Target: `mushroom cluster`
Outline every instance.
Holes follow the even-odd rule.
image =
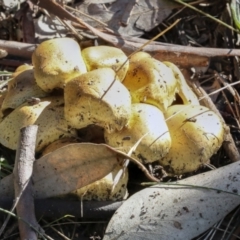
[[[169,62],[162,62],[143,52],[139,52],[128,58],[122,50],[114,47],[106,46],[96,46],[88,47],[82,50],[77,42],[70,38],[60,38],[45,41],[38,46],[32,56],[32,66],[24,65],[17,69],[8,85],[7,92],[1,95],[1,102],[0,143],[11,149],[16,149],[19,129],[30,124],[37,124],[39,128],[36,147],[36,151],[45,154],[57,148],[73,142],[79,135],[79,131],[89,126],[97,126],[102,130],[105,143],[126,153],[132,152],[133,157],[144,164],[158,161],[170,175],[179,175],[197,170],[201,166],[209,161],[209,158],[221,147],[224,136],[224,125],[220,118],[209,109],[200,105],[198,99],[186,82],[181,72],[177,66]],[[123,174],[119,187],[112,189],[113,179],[120,167],[101,180],[75,192],[76,194],[90,198],[86,192],[91,192],[95,194],[93,198],[103,200],[105,197],[97,197],[96,193],[104,191],[109,195],[104,199],[120,199],[126,197],[127,173]],[[181,102],[175,102],[176,96]]]

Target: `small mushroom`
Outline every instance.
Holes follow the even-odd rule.
[[[128,168],[127,170],[126,168],[122,175],[118,173],[122,171],[122,166],[119,165],[110,173],[103,178],[86,186],[76,190],[72,192],[72,194],[77,196],[82,200],[87,200],[108,201],[114,201],[126,199],[128,195],[127,185],[128,181]]]
[[[12,77],[14,77],[20,73],[21,72],[26,70],[33,69],[33,66],[28,64],[25,64],[18,66],[15,71],[12,75]]]
[[[165,168],[166,171],[171,175],[179,175],[197,170],[201,166],[209,162],[209,158],[221,147],[224,139],[224,125],[220,118],[215,113],[204,106],[196,105],[174,105],[168,108],[165,114],[166,122],[168,126],[172,141],[172,145],[168,153],[160,162]]]
[[[114,71],[109,68],[99,68],[99,69],[91,71],[73,79],[67,83],[64,90],[65,106],[65,117],[66,119],[72,127],[79,129],[83,128],[91,124],[95,124],[106,129],[110,132],[116,129],[121,130],[126,125],[131,112],[131,99],[130,94],[124,85],[119,81]]]
[[[174,74],[175,78],[177,79],[178,87],[178,94],[182,100],[184,105],[185,104],[200,105],[197,97],[195,94],[188,85],[182,73],[178,67],[174,64],[170,62],[164,61],[163,63],[171,69]]]
[[[115,71],[120,81],[122,81],[127,73],[128,69],[129,62],[127,57],[124,52],[120,49],[115,47],[109,46],[91,46],[93,47],[89,47],[82,50],[82,55],[85,63],[89,72],[90,71],[100,68],[107,68],[105,67],[111,68]]]
[[[161,62],[155,59],[146,53],[139,52],[130,57],[129,68],[123,83],[131,93],[133,103],[146,103],[154,105],[164,112],[172,103],[175,98],[175,94],[177,91],[177,81],[171,69]]]
[[[8,83],[8,88],[6,96],[2,104],[2,112],[3,112],[7,109],[14,109],[16,108],[27,100],[32,97],[39,98],[46,97],[48,94],[39,87],[36,83],[34,76],[34,71],[32,66],[26,65],[22,65],[14,72],[13,77]]]
[[[47,92],[51,92],[55,88],[63,88],[67,81],[72,78],[76,76],[86,72],[86,67],[81,55],[81,50],[79,44],[74,40],[70,38],[58,38],[49,40],[43,42],[37,47],[32,56],[32,62],[34,66],[34,73],[37,83],[43,90]]]
[[[169,132],[162,112],[156,107],[148,104],[141,103],[137,103],[132,105],[132,113],[127,125],[120,131],[115,131],[111,133],[106,132],[106,130],[104,135],[106,143],[113,147],[118,148],[118,149],[127,153],[133,148],[138,141],[140,141],[136,148],[133,152],[133,156],[141,162],[144,163],[148,163],[153,162],[159,160],[167,154],[171,146],[171,140]]]
[[[53,97],[44,98],[39,102],[35,104],[24,103],[7,115],[0,124],[0,129],[1,133],[0,138],[0,143],[6,147],[15,150],[17,147],[17,143],[19,134],[21,128],[29,125],[34,124],[38,125],[38,131],[36,145],[36,150],[37,152],[41,150],[52,142],[58,139],[65,137],[76,136],[76,131],[73,129],[71,129],[64,118],[64,102],[63,97],[56,96],[58,97],[53,96]]]

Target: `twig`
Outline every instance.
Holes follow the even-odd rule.
[[[0,48],[1,48],[7,51],[9,56],[10,55],[17,56],[29,59],[31,59],[32,54],[36,47],[36,44],[22,43],[23,42],[12,41],[0,40]]]
[[[181,58],[181,54],[188,54],[198,56],[208,57],[227,56],[240,56],[240,49],[218,48],[207,48],[203,47],[199,48],[195,47],[170,44],[158,42],[153,42],[146,46],[145,46],[143,50],[152,54],[158,54],[158,52],[166,53],[170,53],[174,54],[176,58]],[[147,40],[138,38],[130,38],[109,34],[104,33],[97,30],[95,30],[99,32],[99,37],[115,46],[120,48],[127,53],[130,53],[136,50],[148,41]],[[17,56],[29,59],[31,59],[32,54],[38,44],[31,44],[13,41],[0,40],[0,48],[6,50],[10,55]]]
[[[34,229],[41,230],[40,226],[39,226],[35,217],[35,213],[33,195],[33,188],[31,179],[33,168],[33,164],[35,160],[35,148],[38,125],[31,125],[20,130],[20,133],[16,155],[15,163],[13,171],[14,186],[15,192],[15,200],[17,204],[16,208],[18,217],[20,218],[18,221],[21,239],[26,239],[37,240],[37,235]]]

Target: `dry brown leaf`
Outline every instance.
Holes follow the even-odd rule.
[[[78,9],[87,14],[107,24],[108,28],[112,29],[116,33],[121,35],[134,36],[141,36],[145,31],[149,31],[159,24],[171,13],[173,9],[180,5],[168,0],[150,0],[152,1],[144,0],[139,1],[135,0],[118,0],[112,3],[108,9],[102,4],[90,4],[88,0],[78,6]],[[97,22],[86,17],[80,14],[79,16],[82,20],[95,27],[100,26]]]
[[[60,148],[53,152],[46,155],[35,162],[32,179],[34,183],[34,194],[35,198],[45,198],[65,194],[80,188],[104,177],[115,168],[119,164],[118,160],[121,159],[120,154],[115,152],[105,145],[103,144],[78,143],[76,144],[71,144],[64,147]],[[12,174],[0,180],[0,196],[9,197],[14,197]]]

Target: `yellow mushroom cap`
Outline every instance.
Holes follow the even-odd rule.
[[[37,83],[43,90],[47,92],[51,91],[55,88],[63,88],[65,84],[69,79],[86,72],[86,67],[81,55],[81,50],[79,44],[74,40],[70,38],[56,38],[58,39],[53,39],[43,42],[37,47],[32,56],[32,60],[34,67],[34,73]]]
[[[200,104],[196,95],[195,94],[188,85],[182,73],[178,67],[174,64],[170,62],[164,61],[163,63],[167,66],[173,71],[174,75],[177,80],[178,90],[178,94],[182,100],[184,105],[185,104],[200,105]]]
[[[18,66],[12,76],[14,77],[20,73],[21,72],[26,70],[33,69],[33,66],[28,64],[22,64],[24,65],[20,65],[19,68]]]
[[[141,51],[138,52],[130,56],[130,60],[133,62],[138,61],[144,58],[151,58],[151,55],[149,53]]]
[[[108,201],[114,201],[126,199],[128,195],[127,187],[128,179],[128,169],[126,169],[121,177],[117,182],[115,186],[114,185],[115,180],[118,176],[120,171],[122,170],[122,166],[119,165],[110,173],[103,178],[86,186],[76,190],[77,191],[75,191],[71,193],[77,196],[82,200],[87,200]]]
[[[0,143],[8,148],[15,150],[17,147],[17,143],[20,131],[21,128],[29,125],[34,124],[38,125],[38,131],[36,145],[36,151],[39,151],[48,145],[52,142],[58,139],[63,137],[76,136],[76,130],[71,129],[64,118],[64,104],[63,97],[50,97],[42,99],[39,103],[32,105],[25,103],[21,105],[8,115],[3,120],[0,124],[0,129],[1,133],[0,138]]]
[[[121,82],[124,78],[128,69],[129,62],[126,55],[125,54],[121,49],[115,47],[109,46],[91,46],[93,47],[89,47],[82,50],[82,55],[85,63],[89,72],[90,71],[100,68],[104,68],[108,67],[113,69],[116,73]],[[120,67],[122,68],[118,71],[117,71]]]
[[[34,74],[33,67],[27,65],[23,65],[23,67],[13,74],[14,78],[8,82],[8,88],[7,93],[4,100],[2,104],[2,109],[3,113],[6,109],[10,108],[14,109],[23,103],[28,99],[32,97],[38,98],[45,97],[49,95],[41,89],[36,83],[34,76]]]
[[[137,103],[139,102],[146,103],[154,105],[160,109],[160,110],[165,111],[171,104],[175,98],[175,94],[177,91],[177,81],[171,69],[161,62],[147,55],[146,53],[139,52],[130,57],[129,68],[123,83],[131,93],[133,103]]]
[[[165,115],[166,120],[172,140],[172,145],[169,152],[160,162],[165,168],[168,173],[180,175],[185,173],[194,171],[204,164],[208,162],[210,157],[221,147],[224,137],[224,126],[221,120],[214,112],[203,106],[197,105],[174,105],[169,107]]]
[[[106,130],[104,135],[106,143],[113,147],[115,147],[122,151],[128,153],[133,146],[140,140],[139,144],[133,152],[133,156],[137,159],[143,163],[148,163],[153,162],[159,160],[167,154],[171,146],[171,140],[169,132],[163,114],[157,107],[147,104],[137,103],[132,105],[132,113],[128,123],[121,131],[115,131],[111,133],[106,132]]]
[[[131,112],[131,99],[130,94],[124,85],[119,81],[117,79],[115,72],[109,68],[99,68],[99,69],[91,71],[73,79],[67,83],[64,90],[65,106],[65,117],[71,126],[78,129],[85,127],[91,124],[95,124],[106,129],[110,132],[116,129],[120,130],[126,125]]]

